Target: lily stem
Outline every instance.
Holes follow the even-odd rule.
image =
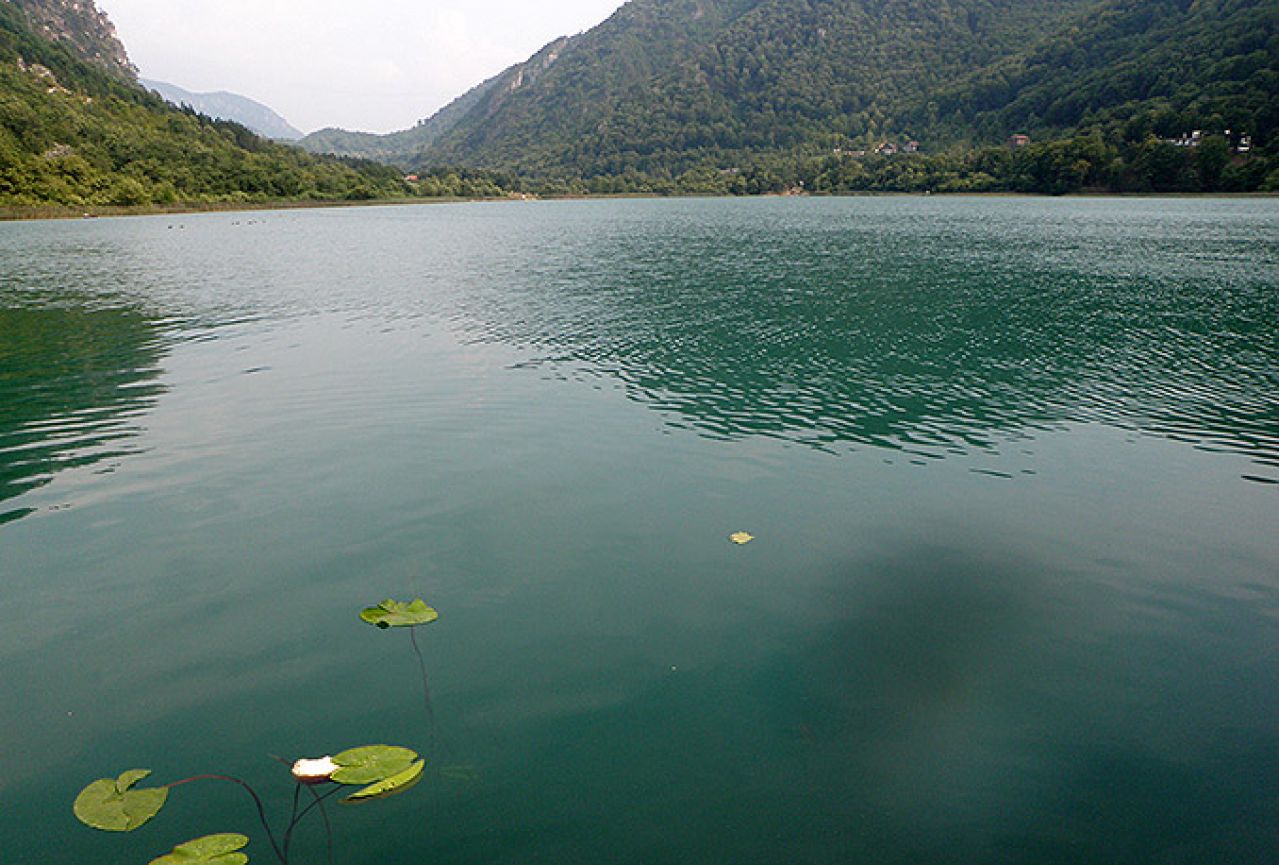
[[[307,807],[299,816],[299,820],[306,815],[310,808],[318,806],[325,825],[327,856],[329,865],[333,865],[333,838],[330,820],[324,805],[324,800],[335,793],[339,788],[335,787],[323,796],[317,793],[313,786],[306,787],[315,800],[314,805]]]
[[[429,691],[428,676],[424,658],[416,639],[415,628],[409,627],[409,633],[413,648],[419,664],[423,685],[424,706],[428,720],[431,739],[431,746],[434,748],[436,732],[435,718]]]
[[[283,851],[286,862],[289,856],[293,833],[300,820],[298,813],[302,784],[295,782],[295,787],[294,791],[290,821],[283,837]]]
[[[281,865],[288,865],[287,855],[277,842],[266,816],[265,808],[261,799],[254,789],[246,782],[241,779],[230,776],[215,774],[203,774],[189,777],[166,785],[170,789],[175,787],[202,780],[218,780],[230,782],[239,785],[251,796],[257,809],[259,818],[274,852]]]

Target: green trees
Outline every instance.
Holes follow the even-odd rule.
[[[692,169],[737,167],[762,152],[819,157],[838,147],[910,140],[924,126],[908,116],[908,109],[944,84],[1018,49],[1044,27],[1094,0],[899,0],[895,2],[812,0],[635,0],[596,29],[558,45],[553,63],[528,62],[501,75],[429,145],[421,162],[498,168],[541,176],[616,176],[632,169],[651,178],[679,176]]]
[[[75,58],[65,48],[34,35],[18,7],[0,3],[0,205],[124,206],[131,207],[181,202],[262,201],[285,198],[339,199],[354,195],[378,198],[408,195],[398,171],[375,163],[317,157],[261,139],[237,124],[216,121],[171,106],[129,82]]]
[[[933,137],[952,138],[976,132],[991,141],[1021,130],[1039,139],[1095,129],[1138,143],[1148,135],[1168,139],[1194,129],[1248,131],[1255,139],[1269,141],[1279,126],[1279,15],[1273,0],[1217,0],[1192,4],[1179,0],[1102,0],[1077,22],[984,69],[976,71],[935,95],[935,114],[958,116],[961,121],[927,129]],[[912,120],[925,121],[927,112],[921,107],[912,111]]]
[[[1073,0],[1069,2],[982,0],[871,2],[867,0],[752,0],[687,3],[637,0],[596,29],[559,45],[555,62],[513,86],[534,61],[500,75],[436,136],[422,158],[435,162],[515,171],[534,184],[581,179],[591,190],[771,192],[803,184],[809,190],[1019,190],[1058,193],[1083,190],[1202,191],[1258,189],[1273,169],[1270,144],[1279,128],[1279,20],[1273,0]],[[1229,142],[1205,138],[1202,147],[1172,153],[1146,145],[1196,129],[1220,136],[1247,130],[1257,144],[1247,156],[1233,153]],[[887,143],[900,147],[915,137],[930,157],[882,162],[842,158]],[[1010,134],[1025,132],[1036,141],[1029,149],[999,154]],[[820,165],[834,154],[839,164]]]
[[[1274,189],[1279,182],[1279,22],[1274,0],[894,0],[635,0],[589,34],[554,42],[533,58],[480,85],[417,129],[390,136],[359,136],[330,131],[314,139],[397,162],[416,173],[362,160],[314,157],[259,138],[244,128],[176,108],[33,35],[15,5],[0,2],[0,205],[135,206],[177,203],[504,197],[513,194],[731,194],[883,192],[1205,192]],[[1013,150],[1003,145],[1011,133],[1028,133],[1033,143]],[[1172,143],[1191,130],[1203,130],[1193,148]],[[905,147],[913,138],[924,143],[918,154]],[[1245,131],[1253,146],[1236,150]]]

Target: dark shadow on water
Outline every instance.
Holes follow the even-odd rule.
[[[486,861],[743,862],[873,862],[885,865],[994,863],[1205,862],[1228,850],[1234,862],[1264,865],[1279,833],[1268,778],[1279,754],[1268,714],[1238,712],[1254,690],[1274,694],[1275,674],[1230,680],[1239,660],[1274,636],[1257,618],[1243,621],[1226,606],[1205,616],[1235,623],[1233,633],[1214,642],[1191,639],[1174,623],[1133,628],[1125,596],[1014,544],[967,528],[924,537],[904,531],[822,575],[778,584],[779,591],[803,596],[773,612],[750,604],[732,624],[705,636],[720,649],[695,667],[680,666],[629,699],[531,720],[509,730],[518,750],[485,790],[456,805],[441,798],[434,852],[445,859],[472,857]],[[586,674],[577,684],[588,690],[596,680]],[[476,810],[503,818],[482,822]]]
[[[791,802],[795,818],[844,854],[883,862],[1206,862],[1228,849],[1238,862],[1264,863],[1279,836],[1265,773],[1279,766],[1272,726],[1227,707],[1248,707],[1262,682],[1224,688],[1240,657],[1273,637],[1273,627],[1238,621],[1230,641],[1196,644],[1172,625],[1133,633],[1123,598],[990,538],[949,544],[905,542],[832,577],[811,637],[763,667],[752,684],[763,726],[779,731],[796,762],[779,770],[778,782],[809,786],[807,803]],[[1228,609],[1205,614],[1230,619]]]

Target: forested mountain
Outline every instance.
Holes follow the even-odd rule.
[[[268,106],[247,97],[224,91],[204,93],[195,93],[169,83],[145,79],[139,79],[143,86],[158,93],[168,102],[177,106],[190,106],[198,113],[216,119],[233,121],[266,138],[285,141],[295,141],[303,137],[303,133]]]
[[[1037,142],[1100,133],[1106,158],[1123,163],[1150,136],[1168,140],[1199,128],[1237,148],[1245,131],[1252,142],[1250,159],[1270,153],[1279,103],[1279,0],[632,0],[598,28],[556,43],[480,88],[427,137],[398,139],[390,154],[357,148],[351,151],[418,166],[457,165],[517,172],[527,177],[675,179],[695,170],[754,174],[763,165],[775,176],[767,185],[800,180],[804,161],[918,141],[924,154],[967,152],[1002,144],[1014,133],[1027,133]],[[1123,172],[1117,167],[1080,173],[1080,183],[1108,187]],[[1176,182],[1134,181],[1136,188],[1207,188],[1184,178]],[[1174,173],[1197,172],[1187,150]],[[726,181],[710,184],[714,192],[736,188]],[[410,150],[425,142],[426,150],[414,159]],[[1002,158],[986,169],[1008,170]],[[930,188],[919,179],[905,188]]]
[[[810,146],[826,149],[891,135],[905,138],[916,131],[896,126],[903,107],[918,102],[935,89],[1011,54],[1034,36],[1083,9],[1091,0],[633,0],[600,26],[572,41],[541,78],[474,109],[429,150],[428,160],[540,170],[561,168],[584,174],[680,169],[701,163],[706,156]]]
[[[825,145],[877,134],[911,101],[1006,55],[1041,30],[1094,0],[632,0],[599,26],[576,37],[557,39],[529,59],[483,84],[414,129],[381,137],[326,129],[303,140],[307,149],[383,159],[402,165],[436,162],[528,171],[563,169],[567,174],[615,173],[632,168],[695,164],[706,149],[759,151],[819,140]]]
[[[55,2],[0,0],[0,205],[141,205],[159,203],[303,199],[370,198],[407,193],[398,171],[376,164],[355,164],[315,156],[263,140],[244,127],[175,108],[134,82],[123,49],[111,64],[97,63],[98,50],[75,37],[78,22],[100,20],[91,0],[65,4],[72,14],[57,20]]]
[[[0,0],[0,203],[83,204],[538,193],[718,193],[892,191],[1226,191],[1279,190],[1279,0],[632,0],[590,32],[555,40],[529,59],[484,82],[412,129],[384,136],[323,129],[299,142],[310,150],[380,160],[422,176],[411,182],[386,165],[313,156],[263,140],[242,126],[173,108],[141,88],[112,28],[89,0]]]

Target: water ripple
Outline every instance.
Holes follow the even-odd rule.
[[[339,321],[380,341],[443,328],[466,344],[496,344],[523,357],[509,372],[609,385],[660,413],[667,425],[720,440],[764,435],[831,452],[867,446],[896,450],[925,461],[963,454],[1000,455],[1028,436],[1078,423],[1098,423],[1248,457],[1253,481],[1279,480],[1279,203],[1268,200],[1115,201],[848,199],[811,200],[576,202],[265,214],[251,228],[225,214],[182,218],[189,231],[166,230],[169,218],[5,226],[0,243],[0,502],[34,489],[65,467],[110,463],[137,448],[140,418],[164,392],[160,374],[165,355],[179,345],[260,345],[306,321]],[[366,381],[338,375],[277,396],[280,411],[324,404],[365,405]],[[244,361],[233,373],[269,373],[262,361]]]
[[[0,504],[47,483],[57,473],[68,468],[107,465],[135,451],[140,417],[164,391],[157,379],[164,345],[155,327],[136,311],[39,306],[0,309],[0,470]],[[10,512],[0,514],[0,522],[17,518]]]
[[[621,224],[596,226],[541,253],[553,266],[511,273],[461,299],[474,338],[523,345],[550,363],[580,366],[618,379],[628,395],[715,437],[772,436],[824,447],[833,443],[947,451],[996,450],[1010,436],[1092,421],[1187,440],[1246,455],[1266,468],[1279,467],[1279,356],[1274,327],[1279,318],[1279,210],[1272,202],[927,202],[895,200],[769,203],[732,208],[713,202],[661,206]]]

